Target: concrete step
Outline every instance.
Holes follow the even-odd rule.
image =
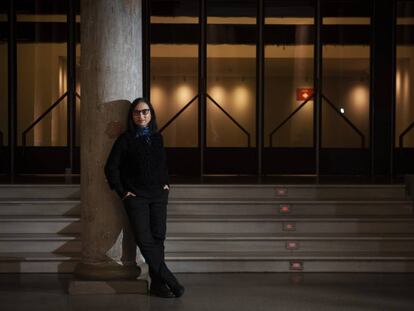
[[[38,233],[37,234],[31,233],[4,234],[0,234],[0,257],[2,252],[39,252],[62,253],[68,253],[81,252],[82,244],[80,234],[60,234]]]
[[[305,199],[346,199],[350,200],[365,199],[379,200],[386,199],[394,199],[403,200],[407,198],[406,186],[401,184],[397,185],[262,185],[219,184],[209,185],[173,184],[169,195],[171,199],[185,198],[186,199],[197,198],[222,199],[222,198],[245,199],[270,199],[274,198],[291,199],[296,199],[300,198]]]
[[[80,200],[68,200],[64,199],[60,200],[56,199],[51,199],[47,200],[43,199],[0,199],[0,215],[57,215],[76,216],[80,215]]]
[[[277,234],[216,234],[212,233],[206,234],[198,234],[190,233],[188,234],[172,234],[168,235],[165,245],[167,252],[241,252],[247,250],[251,252],[271,251],[284,252],[282,251],[303,252],[359,252],[363,251],[368,252],[413,252],[414,248],[414,235],[410,234],[390,234],[386,235],[372,234],[297,234],[293,233]]]
[[[81,257],[79,253],[55,254],[56,253],[32,252],[9,252],[0,254],[0,273],[72,273],[76,265],[80,260]]]
[[[212,185],[208,184],[197,185],[191,184],[173,184],[170,191],[170,199],[183,198],[202,198],[219,199],[223,198],[244,199],[300,198],[315,199],[347,199],[351,200],[360,199],[370,199],[374,200],[389,199],[396,199],[403,200],[407,198],[406,188],[404,184],[388,185],[291,185],[224,184],[216,184]],[[43,199],[80,199],[80,185],[18,185],[0,185],[0,198],[6,199],[38,198]]]
[[[246,199],[239,200],[229,199],[206,199],[202,200],[190,199],[170,199],[168,209],[169,215],[251,215],[255,214],[268,215],[323,215],[327,216],[344,215],[413,215],[413,205],[412,201],[404,200],[385,200],[381,201],[367,200],[350,201],[340,200],[296,200],[288,199],[284,200],[280,199],[258,199],[254,200]]]
[[[166,252],[166,258],[167,264],[173,272],[275,272],[376,272],[387,273],[414,272],[414,253],[370,253],[366,252],[352,253],[341,253],[337,252],[325,253],[260,252],[194,252],[180,253]],[[30,252],[20,253],[9,252],[0,254],[0,273],[71,273],[80,259],[80,254],[76,253],[59,254]]]
[[[57,184],[12,184],[10,185],[0,185],[0,198],[3,199],[71,199],[80,200],[80,186],[75,184],[71,185]]]
[[[363,252],[355,253],[333,252],[329,253],[309,252],[300,253],[296,252],[201,252],[176,253],[170,252],[165,255],[167,264],[173,272],[196,272],[200,273],[205,272],[368,272],[397,273],[414,272],[414,253],[381,253]]]
[[[344,215],[413,215],[413,206],[412,201],[402,200],[386,200],[382,201],[364,200],[355,201],[333,200],[280,200],[276,199],[256,200],[243,199],[245,200],[223,199],[218,200],[208,199],[201,200],[189,199],[185,200],[181,199],[171,199],[169,202],[168,211],[169,215],[251,215],[255,214],[270,215],[323,215],[327,216]],[[80,216],[80,200],[34,199],[0,199],[0,215],[55,215]]]
[[[248,216],[220,215],[212,216],[198,215],[196,216],[169,216],[167,225],[169,233],[208,233],[212,232],[219,233],[279,233],[288,232],[311,233],[414,233],[414,218],[410,217],[401,217],[397,218],[391,217],[337,217],[280,217],[272,215],[264,215],[260,216],[256,215]]]
[[[12,216],[2,215],[0,218],[0,234],[7,233],[11,234],[16,233],[77,233],[81,232],[81,226],[80,217],[70,216],[48,216],[28,215]]]

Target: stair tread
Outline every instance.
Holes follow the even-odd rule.
[[[405,221],[414,222],[414,217],[411,215],[399,215],[396,217],[391,217],[388,215],[383,216],[371,215],[360,215],[356,216],[340,215],[333,217],[331,215],[327,216],[319,215],[310,215],[305,217],[301,216],[285,215],[169,215],[168,218],[171,221],[183,221],[187,220],[200,221],[269,221],[280,222],[317,221],[357,221],[381,221],[386,222]]]
[[[164,257],[168,260],[250,260],[345,260],[414,260],[414,252],[406,252],[402,253],[392,252],[385,252],[381,253],[375,252],[354,252],[350,253],[342,252],[300,252],[296,251],[274,252],[269,251],[267,252],[166,252]]]
[[[235,198],[170,198],[168,202],[175,203],[221,203],[225,204],[238,203],[257,203],[261,204],[276,203],[292,203],[290,204],[299,203],[312,203],[329,204],[336,203],[359,204],[403,204],[412,203],[412,200],[408,199],[384,198],[374,199],[370,198],[364,199],[359,198],[357,199],[348,198],[334,199],[325,199],[317,198],[313,199],[305,198],[276,198],[256,198],[252,199],[246,198],[241,199]],[[70,204],[75,203],[80,203],[81,199],[53,198],[0,198],[0,204],[10,203],[27,204],[29,203],[34,204],[41,204],[64,203]]]
[[[24,240],[22,241],[29,240],[80,240],[81,238],[81,234],[77,233],[0,233],[0,241],[11,240],[17,240],[15,241]]]
[[[325,199],[317,198],[313,199],[305,198],[257,198],[253,199],[223,198],[218,199],[206,198],[196,198],[198,199],[190,198],[173,198],[169,199],[169,203],[213,203],[232,204],[237,203],[252,204],[252,203],[259,204],[267,204],[271,203],[280,204],[302,204],[307,203],[332,204],[336,203],[357,204],[409,204],[413,202],[408,199],[398,199],[388,198],[375,200],[371,198],[365,200],[363,199],[350,199],[344,198],[333,200],[335,199]]]
[[[23,204],[29,204],[27,203],[34,204],[48,204],[57,203],[61,204],[64,203],[71,204],[76,203],[80,203],[80,199],[67,199],[61,198],[63,199],[53,198],[49,198],[51,199],[45,198],[0,198],[0,204],[12,203]]]
[[[394,260],[414,260],[414,252],[361,252],[354,252],[350,253],[344,252],[299,252],[295,251],[275,252],[268,251],[260,252],[210,252],[166,252],[165,255],[166,260],[280,260],[340,260],[344,261],[351,260],[375,260],[379,261]],[[45,261],[68,260],[80,260],[81,256],[81,252],[65,253],[35,252],[2,252],[0,255],[0,261]]]
[[[0,252],[0,261],[10,261],[14,260],[25,261],[46,261],[67,260],[81,260],[81,252],[71,253],[62,253],[40,252]]]
[[[387,234],[369,233],[328,233],[330,234],[322,233],[296,233],[293,232],[289,233],[280,234],[276,233],[236,233],[238,234],[230,233],[171,233],[167,235],[167,240],[243,240],[241,241],[250,240],[394,240],[398,239],[409,240],[414,240],[414,234],[410,233],[391,233]]]
[[[78,221],[80,220],[80,216],[67,215],[0,215],[0,222],[13,221],[55,221],[53,220],[62,221]]]

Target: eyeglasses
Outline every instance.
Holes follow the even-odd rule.
[[[133,113],[134,116],[139,116],[141,114],[145,116],[149,114],[150,113],[150,109],[144,109],[140,110],[134,110]]]

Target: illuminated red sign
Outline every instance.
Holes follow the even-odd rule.
[[[312,96],[313,94],[313,88],[297,88],[296,91],[296,100],[298,101],[302,101],[306,100]]]

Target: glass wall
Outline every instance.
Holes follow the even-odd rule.
[[[166,147],[198,147],[198,40],[199,34],[198,25],[199,21],[198,14],[198,2],[189,0],[181,0],[168,3],[164,1],[152,0],[150,4],[151,8],[151,32],[150,36],[151,40],[150,83],[151,87],[150,92],[151,101],[157,114],[158,128],[162,128],[183,109],[181,114],[163,130],[164,141]]]
[[[264,93],[264,170],[270,173],[313,173],[315,160],[313,148],[314,144],[314,103],[313,99],[314,69],[314,12],[313,1],[292,1],[288,4],[284,1],[270,0],[265,2],[265,57],[264,62],[265,70]]]
[[[0,13],[0,35],[1,33],[0,42],[0,148],[8,145],[8,44],[7,39],[8,25],[7,27],[8,18],[7,11],[3,9]]]
[[[8,144],[8,75],[8,48],[7,35],[8,29],[7,25],[8,19],[6,8],[2,6],[0,13],[0,173],[6,173],[8,169],[8,163],[9,163],[7,154],[8,154],[7,148]]]
[[[396,42],[397,40],[396,61],[396,120],[395,143],[396,147],[414,148],[414,98],[413,94],[414,86],[414,42],[413,38],[414,30],[414,2],[410,1],[397,1],[397,33]]]
[[[23,7],[24,1],[24,11],[17,10],[17,32],[22,37],[18,37],[17,48],[17,119],[18,145],[22,145],[22,136],[35,120],[40,116],[67,91],[66,70],[67,53],[66,14],[66,1],[62,0],[53,1],[46,7],[42,1],[30,1],[16,0],[17,7]],[[66,99],[55,109],[33,128],[26,133],[26,146],[61,146],[66,145]]]
[[[345,0],[340,2],[336,1],[323,1],[322,14],[322,31],[321,35],[322,45],[322,98],[321,109],[322,113],[321,128],[321,174],[351,174],[368,173],[370,160],[369,150],[370,144],[370,61],[372,1]]]
[[[241,1],[237,7],[233,7],[231,1],[207,1],[207,97],[206,101],[207,111],[207,117],[206,121],[207,127],[207,147],[254,147],[256,143],[256,39],[256,1]]]
[[[360,148],[364,142],[363,148],[369,148],[370,121],[369,117],[370,97],[370,53],[371,1],[360,1],[349,0],[345,1],[324,1],[323,12],[322,38],[323,46],[323,58],[322,67],[323,71],[322,92],[322,148]]]

